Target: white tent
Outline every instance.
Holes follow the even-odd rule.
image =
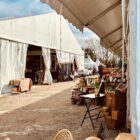
[[[101,65],[104,67],[106,66],[102,63],[101,63],[99,59],[96,59],[95,65],[96,69],[97,70],[98,70],[98,66]]]
[[[27,50],[28,44],[34,45],[42,47],[42,55],[44,59],[46,69],[45,72],[45,77],[44,81],[46,81],[51,84],[52,80],[50,72],[50,65],[51,60],[50,55],[50,49],[54,49],[56,50],[57,58],[59,63],[71,63],[75,60],[77,64],[79,70],[84,68],[84,53],[81,48],[81,47],[67,24],[67,23],[63,17],[58,15],[54,12],[54,13],[28,17],[14,19],[2,20],[0,22],[0,57],[1,55],[0,64],[0,81],[0,86],[2,89],[2,86],[8,83],[11,79],[20,78],[24,78]]]
[[[91,68],[92,70],[95,65],[95,62],[92,60],[90,56],[89,55],[86,59],[85,57],[84,64],[84,65],[86,69],[90,69]]]

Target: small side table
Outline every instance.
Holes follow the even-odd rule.
[[[102,117],[104,117],[104,115],[102,116],[100,116],[101,112],[101,109],[103,105],[102,105],[98,107],[91,108],[91,105],[94,100],[101,98],[105,98],[105,95],[103,94],[97,94],[99,95],[93,94],[89,94],[85,95],[80,95],[82,96],[80,97],[85,99],[86,111],[82,120],[81,125],[82,126],[84,122],[84,120],[89,118],[91,122],[93,129],[95,129],[94,123],[93,120],[97,120]],[[99,112],[95,114],[91,115],[91,111],[96,111],[99,110]],[[104,105],[104,102],[103,103]]]

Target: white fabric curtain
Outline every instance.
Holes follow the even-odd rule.
[[[73,63],[74,61],[74,54],[71,54],[69,55],[70,59],[70,63]]]
[[[58,63],[63,64],[69,63],[73,63],[74,59],[74,55],[69,53],[58,50],[56,50],[56,52]]]
[[[140,0],[130,0],[129,7],[130,12],[129,10],[130,26],[130,61],[130,65],[129,69],[130,75],[130,92],[131,112],[131,120],[132,132],[136,137],[137,140],[140,140],[140,7]]]
[[[45,74],[43,83],[50,84],[52,84],[52,76],[50,70],[51,62],[51,58],[50,49],[44,48],[42,48],[42,53],[44,61],[45,67]]]
[[[0,43],[0,93],[1,91],[1,41]]]
[[[84,68],[84,56],[80,55],[75,55],[75,58],[76,64],[78,68],[78,70],[83,70]]]
[[[28,45],[26,44],[15,42],[7,40],[2,39],[0,40],[1,44],[0,46],[1,52],[1,88],[6,84],[8,84],[10,80],[20,78],[24,78],[26,62],[27,49]]]

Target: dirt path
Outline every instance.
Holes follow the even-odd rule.
[[[90,121],[87,120],[83,125],[82,127],[80,126],[81,120],[85,111],[85,106],[81,106],[71,105],[70,96],[71,98],[71,88],[67,88],[73,86],[74,83],[69,83],[71,84],[65,83],[66,84],[59,83],[61,84],[55,85],[57,89],[47,90],[48,92],[47,91],[48,97],[46,94],[46,89],[41,90],[41,88],[36,88],[32,90],[32,94],[25,94],[10,96],[5,97],[0,99],[7,102],[10,101],[9,105],[11,105],[12,109],[7,105],[5,105],[5,108],[11,111],[5,113],[0,116],[0,140],[2,140],[6,137],[10,137],[11,140],[53,140],[54,137],[58,131],[65,128],[65,129],[69,129],[72,133],[74,140],[84,140],[86,137],[96,135],[99,128],[99,122],[95,122],[95,124],[96,130],[93,131]],[[14,104],[18,105],[18,109],[15,109],[13,104]],[[17,101],[14,99],[19,98],[20,95],[20,99],[21,100]],[[22,105],[20,107],[20,101],[22,101]],[[55,90],[59,91],[57,95]],[[54,96],[50,96],[53,92]],[[26,106],[24,106],[24,102],[26,102]],[[2,105],[2,101],[0,101],[1,106]],[[46,87],[48,89],[52,87]],[[62,89],[66,89],[67,90],[62,90]],[[29,97],[28,101],[27,97]],[[12,101],[11,99],[7,98],[12,98]],[[33,102],[32,104],[30,103]]]
[[[48,85],[37,86],[33,86],[31,91],[18,94],[19,95],[8,95],[0,98],[0,114],[2,114],[13,110],[35,102],[43,99],[47,97],[49,97],[53,95],[61,92],[65,90],[74,86],[76,82],[70,81],[65,82],[55,83],[50,86]]]

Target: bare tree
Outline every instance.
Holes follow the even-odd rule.
[[[84,44],[82,47],[85,53],[86,58],[88,55],[92,58],[92,60],[96,61],[97,58],[103,63],[106,65],[116,65],[116,59],[117,55],[116,57],[113,52],[111,50],[107,49],[104,47],[100,45],[100,40],[94,39],[90,37],[90,38],[85,39]]]

